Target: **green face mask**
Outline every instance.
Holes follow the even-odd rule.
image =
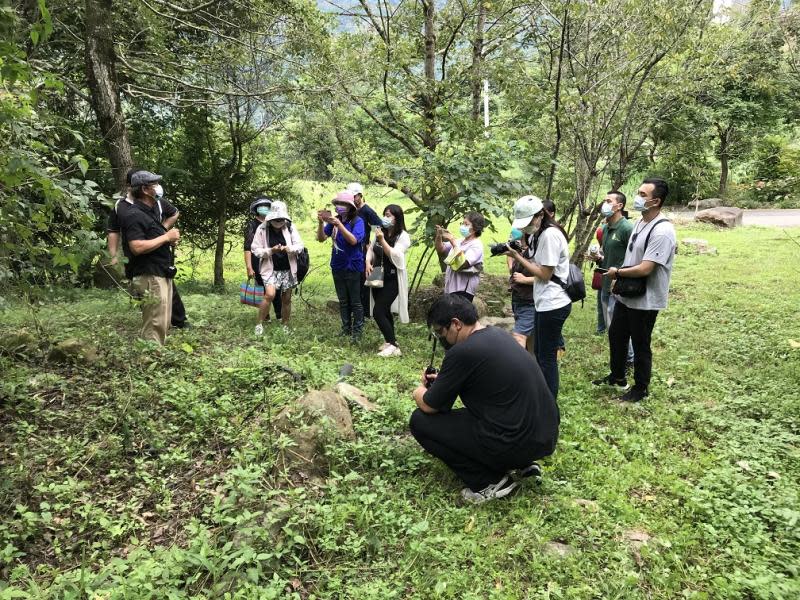
[[[258,215],[262,216],[266,216],[270,211],[269,207],[263,206],[259,206],[256,211]]]

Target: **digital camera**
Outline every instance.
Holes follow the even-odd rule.
[[[515,250],[518,252],[522,252],[523,249],[521,243],[517,240],[509,240],[511,241],[500,243],[490,244],[489,248],[491,256],[497,256],[502,255],[506,252],[511,249]]]

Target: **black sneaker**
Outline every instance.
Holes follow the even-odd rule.
[[[516,473],[518,477],[523,478],[533,477],[537,479],[541,479],[543,472],[542,467],[536,462],[532,462],[531,464],[524,468],[517,470]]]
[[[596,386],[604,385],[608,385],[616,388],[620,391],[628,390],[629,386],[626,378],[618,379],[613,379],[610,374],[602,378],[593,380],[591,383]]]
[[[625,393],[618,398],[624,402],[638,402],[642,400],[648,396],[649,392],[646,388],[644,389],[634,386]]]

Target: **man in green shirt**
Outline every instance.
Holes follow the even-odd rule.
[[[628,244],[634,226],[623,214],[626,202],[626,196],[621,191],[609,191],[600,210],[606,221],[603,227],[601,252],[597,255],[589,255],[594,260],[599,260],[601,267],[608,269],[612,267],[622,267]],[[610,278],[603,276],[603,283],[600,295],[605,319],[606,331],[609,330],[616,300],[611,291],[612,282]],[[628,360],[629,364],[633,362],[633,349],[629,345]]]

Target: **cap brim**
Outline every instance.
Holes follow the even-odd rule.
[[[533,214],[529,217],[525,217],[513,220],[512,224],[512,228],[520,230],[528,226],[533,218]]]

